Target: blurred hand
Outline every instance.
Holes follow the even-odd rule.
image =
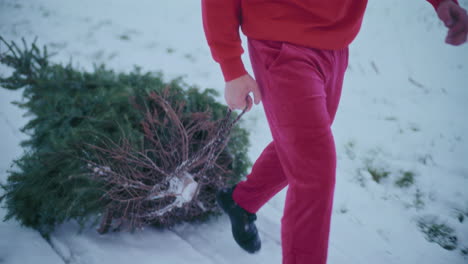
[[[445,26],[449,29],[445,42],[452,45],[460,45],[466,42],[467,38],[468,30],[468,16],[466,10],[459,6],[451,0],[446,0],[441,2],[437,8],[437,14],[440,19],[444,22]]]
[[[245,74],[245,75],[225,83],[225,99],[227,104],[231,110],[240,109],[244,109],[247,103],[248,105],[247,113],[251,109],[252,105],[252,99],[249,93],[252,92],[254,96],[255,105],[261,102],[261,94],[258,86],[256,82],[249,74]]]

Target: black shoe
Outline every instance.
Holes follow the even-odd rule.
[[[257,218],[255,214],[248,212],[235,203],[232,197],[233,191],[235,186],[229,188],[225,188],[218,191],[216,196],[217,202],[224,212],[228,214],[231,222],[233,236],[238,245],[246,251],[250,253],[255,253],[261,249],[261,243],[256,226],[255,226],[254,222]]]

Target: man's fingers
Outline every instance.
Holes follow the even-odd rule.
[[[467,40],[467,35],[465,34],[463,35],[460,36],[460,37],[455,44],[455,45],[459,45],[464,44]]]
[[[246,99],[248,106],[247,110],[246,110],[247,112],[251,110],[249,109],[251,109],[253,105],[252,99],[248,94],[246,98]]]
[[[227,104],[229,108],[233,111],[237,109],[243,109],[243,105],[241,103],[234,101],[228,101]]]
[[[253,89],[252,90],[254,96],[254,100],[255,104],[259,104],[261,100],[261,93],[259,88],[257,84],[255,84]]]
[[[450,10],[448,6],[444,5],[445,6],[440,6],[439,10],[437,10],[437,13],[440,19],[442,20],[446,27],[449,27],[453,26],[454,21],[453,21]]]
[[[449,31],[446,40],[447,43],[454,45],[460,45],[466,42],[467,38],[468,30],[468,16],[463,12],[464,13],[457,17],[459,18],[457,22]]]
[[[448,37],[455,37],[460,34],[466,32],[466,28],[465,21],[460,20],[456,22],[454,26],[449,29],[448,33]]]
[[[230,102],[229,101],[228,106],[231,110],[235,110],[238,109],[242,110],[247,106],[248,106],[247,111],[249,111],[252,107],[253,105],[252,98],[248,95],[242,100],[234,102]]]
[[[241,101],[242,102],[235,105],[238,106],[234,109],[238,109],[243,110],[247,107],[247,113],[251,109],[253,104],[252,102],[252,98],[248,95]]]
[[[468,32],[467,33],[467,28],[464,28],[464,29],[458,32],[452,33],[449,32],[448,36],[447,34],[446,42],[450,44],[457,45],[463,44],[466,41]]]
[[[261,96],[257,86],[256,81],[247,74],[231,81],[226,82],[225,89],[225,98],[226,102],[231,110],[239,109],[248,111],[252,108],[253,104],[253,100],[249,93],[253,92],[256,103],[260,102]]]
[[[458,46],[466,42],[467,40],[467,35],[465,32],[464,34],[460,34],[455,37],[450,38],[448,37],[447,36],[446,43]]]

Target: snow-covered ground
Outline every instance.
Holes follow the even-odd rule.
[[[455,264],[468,262],[468,257],[460,252],[468,246],[468,108],[468,44],[455,48],[444,43],[446,31],[430,5],[423,0],[374,0],[369,3],[361,33],[351,47],[349,67],[344,86],[340,107],[333,127],[339,157],[329,254],[329,264],[364,264],[368,263],[397,264]],[[145,70],[163,70],[168,79],[183,75],[187,83],[216,88],[222,93],[223,83],[219,68],[212,60],[203,35],[200,12],[200,1],[192,0],[163,1],[151,0],[129,1],[122,0],[78,1],[50,0],[0,0],[0,35],[6,39],[18,41],[24,36],[29,42],[38,36],[38,44],[47,46],[58,53],[52,60],[66,63],[72,58],[74,64],[90,70],[95,62],[102,62],[119,71],[127,71],[137,64]],[[170,231],[160,231],[150,228],[134,234],[124,233],[99,235],[91,228],[78,235],[75,223],[67,223],[59,227],[52,237],[51,244],[43,240],[36,231],[21,227],[14,221],[0,222],[0,263],[67,263],[76,264],[119,263],[281,263],[280,222],[284,199],[284,190],[260,210],[257,221],[263,242],[262,252],[253,256],[240,250],[232,240],[227,217],[222,217],[200,225],[181,225]],[[18,143],[25,138],[18,130],[25,122],[21,111],[8,102],[22,98],[20,93],[0,89],[0,181],[5,182],[11,161],[23,153]],[[254,161],[271,139],[261,103],[245,115],[246,125],[251,132],[250,159]],[[428,241],[418,226],[420,219],[452,227],[459,246],[452,252]],[[415,182],[408,187],[399,187],[394,183],[404,175]],[[368,171],[381,175],[389,174],[377,183]],[[461,5],[468,9],[468,0],[460,0]],[[0,74],[6,74],[8,69],[1,67]],[[0,208],[0,218],[7,213]],[[243,58],[249,66],[247,53]],[[464,212],[465,220],[459,220]],[[225,102],[222,95],[218,101]]]

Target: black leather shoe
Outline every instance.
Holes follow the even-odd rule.
[[[256,226],[255,226],[254,222],[257,218],[255,214],[248,212],[235,203],[232,197],[233,191],[235,187],[234,185],[233,187],[221,189],[217,192],[216,198],[219,205],[223,210],[229,216],[232,228],[232,233],[234,238],[238,245],[246,251],[250,253],[255,253],[259,251],[261,247],[261,243]]]

